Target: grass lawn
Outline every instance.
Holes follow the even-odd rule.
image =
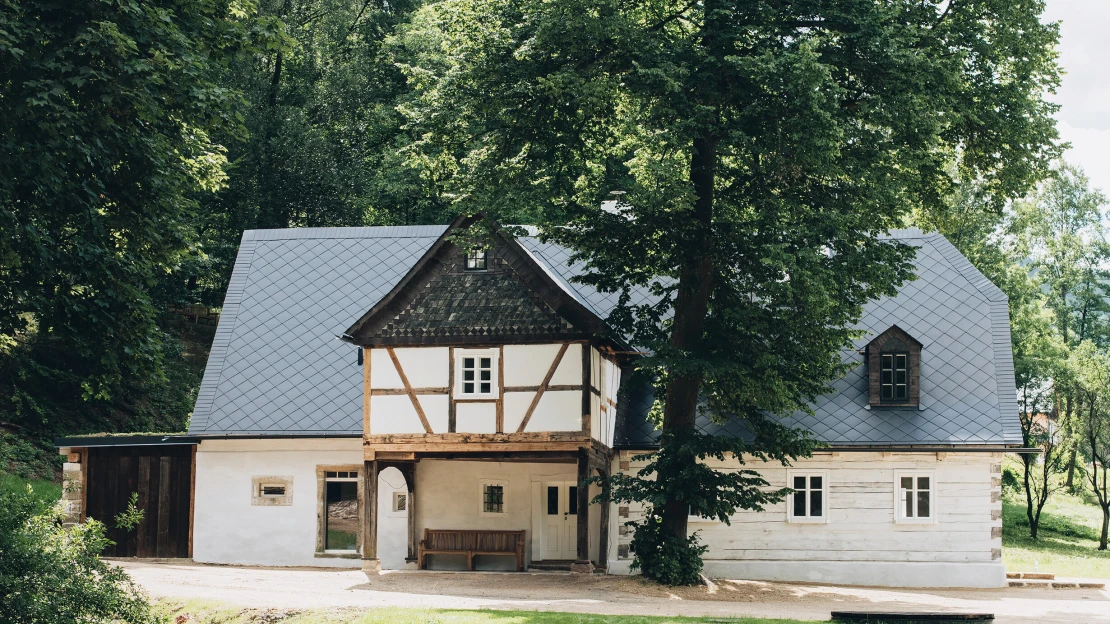
[[[285,609],[245,609],[211,602],[162,600],[155,605],[156,611],[172,622],[178,615],[189,614],[188,624],[254,624],[260,622],[280,622],[284,624],[654,624],[707,622],[737,624],[805,624],[810,621],[773,619],[731,618],[716,617],[704,618],[621,616],[549,612],[517,611],[481,611],[385,608],[373,609],[356,609],[352,608],[295,610]]]
[[[1110,578],[1110,551],[1097,551],[1102,515],[1098,506],[1087,503],[1081,497],[1062,492],[1053,493],[1042,512],[1037,541],[1030,539],[1025,509],[1024,493],[1008,493],[1003,499],[1003,560],[1008,572],[1050,572],[1062,577]]]
[[[45,480],[29,480],[0,471],[0,494],[16,491],[20,491],[30,485],[35,496],[46,502],[51,502],[56,501],[61,498],[62,490],[61,485]]]

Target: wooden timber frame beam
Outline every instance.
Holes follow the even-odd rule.
[[[423,427],[427,433],[432,433],[432,429],[417,396],[406,375],[393,348],[387,346],[387,351],[403,384],[405,392],[409,397]]]
[[[569,343],[564,342],[560,347],[558,352],[530,404],[520,424],[517,429],[517,433],[523,433],[542,397],[550,383],[564,356],[569,347]]]

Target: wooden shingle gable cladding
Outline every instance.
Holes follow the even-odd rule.
[[[865,352],[868,385],[869,405],[873,407],[918,407],[920,402],[920,376],[922,344],[895,324],[874,338],[866,347]],[[907,388],[906,398],[884,398],[882,388],[882,358],[884,354],[907,354],[906,380]]]

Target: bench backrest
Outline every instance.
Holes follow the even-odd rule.
[[[519,546],[523,544],[525,531],[452,530],[443,530],[425,529],[424,547],[429,550],[461,551],[504,552],[516,552]]]

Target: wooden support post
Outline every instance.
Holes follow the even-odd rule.
[[[365,521],[363,525],[365,533],[363,537],[362,569],[371,579],[380,573],[381,569],[377,553],[377,545],[378,519],[377,515],[378,499],[378,476],[379,466],[377,460],[364,462],[364,500],[363,510]]]
[[[598,566],[607,571],[607,560],[610,525],[610,514],[611,502],[606,500],[601,503],[600,516],[599,555]],[[598,469],[599,476],[606,478],[609,476],[609,468]]]
[[[590,456],[587,449],[583,448],[579,450],[577,466],[577,480],[578,484],[577,491],[577,535],[576,560],[572,567],[572,572],[587,573],[592,573],[593,567],[589,557],[589,500],[588,489],[583,482],[590,477]]]

